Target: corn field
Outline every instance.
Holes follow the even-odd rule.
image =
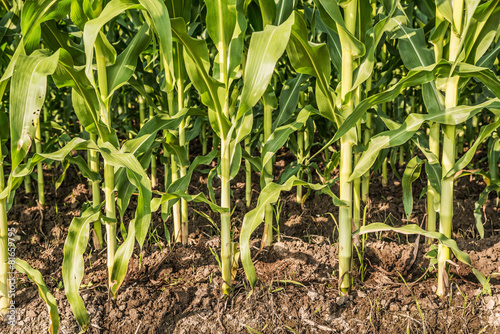
[[[498,245],[500,174],[500,0],[93,0],[0,0],[0,309],[3,331],[122,333],[223,333],[348,333],[496,333],[500,324]],[[143,285],[160,293],[169,309],[144,306],[154,314],[173,313],[157,321],[137,316],[121,300]],[[245,314],[238,308],[261,303],[265,309],[283,308],[281,301],[296,294],[312,299],[309,316],[289,309],[274,316],[254,315],[254,319],[238,318],[236,326],[223,314]],[[179,292],[209,288],[213,323],[186,323],[194,304],[183,304]],[[37,291],[37,302],[47,324],[41,329],[19,323],[28,314],[13,291]],[[412,307],[402,308],[378,301],[381,290],[406,292]],[[450,311],[448,328],[431,316],[433,308],[422,305],[424,297]],[[369,303],[356,322],[341,320],[368,294]],[[88,296],[96,292],[106,296],[103,306],[94,306]],[[307,215],[310,225],[293,228],[293,219],[300,221]],[[452,309],[463,310],[464,323],[453,318]],[[309,249],[307,256],[292,248]],[[376,252],[390,244],[383,256]],[[104,317],[95,307],[106,308]]]

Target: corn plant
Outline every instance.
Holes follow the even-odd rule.
[[[344,4],[343,17],[338,3],[330,3],[323,1],[315,1],[324,24],[329,35],[328,43],[333,44],[331,55],[326,44],[312,45],[308,40],[308,29],[303,19],[297,20],[292,31],[292,36],[287,53],[296,71],[316,77],[316,100],[320,114],[334,123],[339,130],[331,142],[340,139],[340,200],[348,205],[341,205],[339,212],[339,260],[340,277],[342,278],[341,291],[346,292],[350,289],[351,281],[350,277],[352,257],[351,231],[359,228],[360,194],[360,182],[356,182],[356,186],[353,190],[352,181],[357,180],[351,176],[353,160],[353,147],[357,144],[358,118],[354,124],[343,121],[353,113],[355,106],[355,102],[359,101],[360,85],[370,77],[373,70],[375,48],[385,33],[395,28],[392,18],[396,12],[396,6],[393,2],[386,16],[382,16],[378,22],[372,24],[371,15],[372,9],[368,1],[351,1]],[[340,82],[335,92],[330,85],[331,62],[334,66],[340,78]],[[353,216],[359,218],[354,220],[354,227],[352,223]],[[354,193],[356,201],[352,202]]]
[[[13,7],[6,17],[12,19],[14,15],[22,14],[20,28],[23,33],[23,37],[16,46],[8,64],[2,71],[2,77],[0,81],[0,96],[2,97],[10,82],[10,93],[8,119],[4,111],[0,111],[1,115],[2,133],[1,137],[2,145],[0,173],[0,232],[1,238],[0,261],[0,313],[5,314],[10,304],[10,300],[8,284],[9,260],[9,233],[7,221],[7,214],[12,204],[15,191],[20,185],[25,176],[29,174],[32,168],[28,172],[16,174],[16,170],[21,169],[39,127],[39,117],[45,98],[47,83],[47,76],[53,73],[57,65],[59,53],[50,54],[49,50],[35,50],[39,42],[37,35],[40,29],[40,23],[49,18],[46,17],[62,17],[65,8],[56,8],[45,3],[39,6],[30,1],[24,4],[22,13],[18,12],[21,8]],[[11,171],[7,183],[5,183],[4,164],[6,156],[9,156]],[[10,140],[10,151],[5,147],[6,140]]]
[[[285,49],[293,22],[293,17],[278,26],[269,25],[261,32],[256,32],[252,34],[246,59],[243,64],[243,44],[247,23],[244,13],[244,1],[232,1],[222,2],[220,7],[216,1],[207,1],[207,30],[218,52],[215,62],[218,66],[215,77],[209,76],[210,60],[206,42],[192,38],[187,34],[183,18],[172,19],[173,39],[183,45],[187,73],[193,84],[201,96],[201,102],[207,106],[211,128],[220,140],[220,152],[221,206],[226,211],[221,214],[221,255],[223,286],[223,293],[229,293],[231,285],[232,257],[231,216],[230,180],[238,171],[242,154],[240,144],[250,132],[252,127],[252,108],[265,92],[274,70],[274,66]],[[232,97],[232,83],[242,75],[243,82],[238,109],[229,107],[237,101]]]
[[[458,105],[457,89],[467,83],[473,75],[496,95],[498,91],[498,79],[490,70],[464,62],[467,61],[479,63],[489,46],[480,48],[481,52],[470,53],[476,43],[491,43],[495,35],[486,40],[473,38],[480,36],[491,36],[491,31],[496,31],[492,24],[488,25],[490,15],[495,12],[495,2],[488,2],[480,6],[469,3],[462,10],[454,11],[458,18],[443,23],[446,27],[461,26],[460,30],[453,30],[449,35],[451,39],[449,43],[452,57],[435,63],[431,50],[426,49],[421,31],[413,31],[399,23],[399,41],[412,46],[412,48],[400,48],[401,55],[408,67],[415,68],[395,86],[414,80],[414,84],[428,84],[429,89],[423,92],[429,114],[410,114],[401,125],[396,123],[384,117],[384,121],[391,131],[378,134],[374,137],[351,175],[351,179],[363,174],[367,169],[367,165],[372,164],[381,149],[400,145],[413,137],[424,122],[443,125],[443,161],[438,167],[436,155],[416,137],[419,147],[426,156],[430,167],[427,171],[427,175],[435,190],[439,188],[440,200],[440,233],[447,238],[451,238],[451,232],[453,209],[453,187],[454,175],[471,161],[475,151],[482,141],[492,133],[498,126],[496,121],[484,127],[469,151],[455,163],[455,126],[464,122],[486,107],[496,114],[497,97],[472,106]],[[439,266],[437,295],[443,295],[445,288],[446,277],[445,268],[450,258],[450,248],[446,245],[440,243],[438,259]],[[440,94],[438,87],[443,87],[445,94],[444,98]],[[440,107],[440,102],[444,99],[444,106]],[[348,121],[353,121],[359,114],[354,116]],[[384,94],[373,97],[376,99]],[[470,31],[471,36],[465,35]],[[448,8],[444,10],[449,14]],[[457,49],[453,50],[452,45]]]
[[[84,331],[91,321],[79,292],[85,270],[84,256],[93,227],[94,248],[106,247],[109,293],[116,299],[137,241],[141,252],[151,225],[151,213],[161,209],[163,219],[173,216],[173,241],[188,244],[188,202],[203,202],[220,215],[222,292],[230,294],[237,271],[239,255],[252,289],[258,280],[251,258],[250,235],[264,222],[263,246],[273,242],[273,207],[283,191],[296,190],[296,200],[304,207],[313,191],[328,195],[339,209],[339,287],[341,294],[348,294],[353,281],[352,248],[363,234],[384,231],[422,235],[438,241],[438,295],[445,295],[450,254],[471,267],[471,260],[452,239],[453,187],[456,177],[473,174],[482,176],[487,184],[476,204],[474,214],[479,235],[484,236],[481,210],[491,192],[500,192],[499,170],[500,82],[498,74],[500,0],[416,1],[328,0],[227,0],[183,1],[139,0],[79,1],[28,0],[11,4],[2,0],[0,27],[0,98],[0,313],[5,313],[10,303],[6,278],[11,265],[38,285],[40,296],[48,304],[52,331],[57,333],[59,322],[56,304],[40,274],[21,259],[8,262],[8,212],[13,203],[16,189],[24,183],[28,192],[33,170],[38,169],[38,201],[44,203],[43,164],[60,163],[64,171],[54,187],[59,187],[71,163],[77,167],[92,189],[92,201],[82,205],[80,216],[71,221],[63,252],[62,274],[66,296],[78,323]],[[412,185],[425,169],[428,225],[425,230],[414,224],[396,227],[375,223],[361,225],[362,202],[369,206],[370,169],[382,171],[382,183],[387,185],[389,165],[397,178],[402,167],[403,206],[409,220],[413,210]],[[241,160],[245,158],[246,206],[252,207],[252,170],[261,174],[260,191],[255,207],[244,216],[238,246],[233,238],[231,182],[242,169]],[[211,165],[216,158],[217,163],[207,176],[209,196],[191,191],[191,178],[200,165]],[[285,145],[297,157],[275,181],[274,163],[276,152]],[[464,171],[480,148],[488,152],[488,170]],[[199,136],[203,154],[193,157],[189,144]],[[157,188],[156,170],[165,169],[165,183]],[[220,195],[215,192],[211,182],[217,175],[221,182]],[[487,279],[472,268],[481,283],[487,286]],[[335,195],[330,188],[338,181],[340,193]],[[131,220],[126,213],[138,202]],[[338,166],[339,178],[330,177]],[[314,171],[321,181],[313,183]]]

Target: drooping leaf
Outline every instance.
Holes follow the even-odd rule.
[[[424,161],[423,161],[416,156],[411,159],[408,163],[404,172],[402,180],[403,194],[403,201],[405,213],[408,219],[411,215],[413,210],[413,204],[412,185],[415,180],[420,176],[421,167]]]
[[[91,207],[84,211],[80,217],[75,217],[72,221],[69,228],[67,237],[64,246],[64,253],[62,269],[62,275],[66,296],[70,304],[73,313],[79,325],[85,330],[88,328],[90,319],[83,300],[79,294],[79,289],[84,273],[84,262],[83,255],[86,249],[89,237],[89,225],[99,219],[100,213],[100,207],[95,208]]]
[[[469,255],[459,249],[457,244],[455,240],[448,238],[443,234],[438,232],[433,232],[427,231],[415,224],[409,224],[402,227],[396,227],[390,226],[386,224],[380,223],[372,223],[367,225],[360,227],[360,229],[354,232],[353,231],[353,235],[357,235],[376,232],[389,231],[393,231],[398,233],[407,234],[418,234],[435,239],[444,245],[450,248],[457,258],[460,261],[470,266],[471,266],[471,261]]]
[[[37,285],[39,294],[42,299],[46,304],[48,309],[50,321],[49,326],[49,334],[55,334],[59,332],[59,314],[56,300],[52,294],[49,291],[41,274],[38,270],[32,268],[26,261],[16,258],[14,266],[17,271],[24,274],[28,275],[28,278]]]
[[[250,238],[252,233],[262,222],[264,218],[265,209],[268,204],[275,203],[278,199],[281,191],[289,191],[292,187],[300,185],[309,188],[323,192],[331,196],[335,205],[347,205],[331,192],[329,185],[311,184],[292,176],[285,183],[281,185],[271,182],[261,191],[256,207],[245,215],[241,230],[240,239],[241,260],[247,277],[253,290],[257,279],[255,268],[252,262],[250,250]]]

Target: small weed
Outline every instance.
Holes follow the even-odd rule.
[[[274,207],[273,205],[274,214],[275,212],[276,227],[273,227],[277,235],[277,241],[279,242],[281,241],[280,228],[279,222],[281,213],[284,203],[283,203],[280,198]]]
[[[424,334],[426,333],[425,319],[419,303],[418,300],[413,292],[408,285],[406,281],[400,273],[398,271],[398,274],[405,285],[410,292],[415,301],[418,312],[422,321],[423,331]],[[450,294],[451,296],[451,293]]]

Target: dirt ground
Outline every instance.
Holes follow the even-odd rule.
[[[202,204],[191,205],[189,210],[190,236],[188,246],[176,245],[169,247],[166,241],[164,226],[171,228],[171,219],[164,224],[158,213],[153,214],[151,232],[143,250],[142,263],[137,248],[130,265],[128,279],[121,288],[116,301],[108,297],[105,251],[95,251],[90,241],[85,258],[85,273],[81,293],[91,318],[90,333],[431,333],[500,333],[500,280],[493,274],[500,273],[500,222],[494,198],[490,198],[486,210],[485,238],[480,240],[474,228],[474,203],[485,186],[482,180],[467,176],[459,179],[455,191],[454,235],[461,249],[470,254],[473,265],[491,280],[492,296],[482,294],[482,288],[468,267],[459,263],[451,268],[450,283],[452,292],[442,300],[435,296],[436,271],[429,270],[429,259],[424,256],[429,249],[424,239],[389,232],[367,237],[363,262],[355,255],[354,285],[350,296],[340,296],[337,288],[338,278],[337,234],[333,217],[338,217],[338,210],[326,195],[311,194],[302,208],[295,200],[294,192],[282,194],[283,207],[279,219],[280,235],[275,234],[275,244],[256,255],[255,262],[259,282],[251,295],[241,264],[230,297],[223,297],[220,292],[222,281],[217,261],[211,251],[220,252],[220,240],[210,222],[195,211],[204,211],[218,224],[218,217]],[[47,204],[43,209],[36,205],[36,195],[17,190],[15,204],[9,213],[9,227],[14,227],[20,239],[16,246],[16,254],[42,273],[46,283],[57,300],[61,319],[61,333],[78,333],[79,329],[64,294],[61,271],[64,243],[71,220],[80,214],[81,205],[91,197],[85,179],[70,167],[65,181],[56,193],[53,185],[60,171],[46,170]],[[16,294],[17,326],[0,325],[0,333],[45,333],[48,327],[48,312],[35,287],[24,275],[19,275]],[[366,223],[385,222],[396,226],[408,223],[403,211],[401,179],[390,178],[387,186],[381,186],[379,175],[373,175],[370,190],[371,203],[366,213]],[[235,239],[247,209],[244,202],[244,176],[241,172],[233,182],[234,213],[233,221]],[[411,223],[423,224],[425,220],[425,197],[415,202]],[[206,174],[195,172],[189,192],[206,191]],[[413,194],[417,200],[426,183],[423,178],[414,183]],[[260,246],[261,227],[253,235],[252,247],[255,256]],[[289,155],[282,153],[278,159],[276,173],[288,163]],[[255,174],[253,200],[257,200],[259,179]]]

